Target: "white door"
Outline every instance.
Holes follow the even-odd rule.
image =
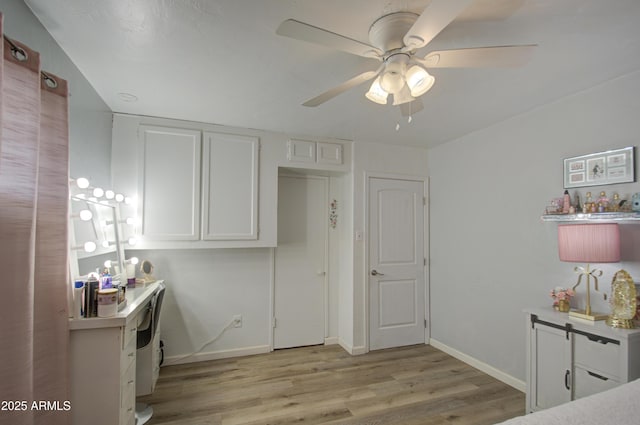
[[[280,176],[278,188],[278,245],[275,252],[274,312],[275,319],[274,338],[274,349],[310,345],[323,344],[325,335],[325,312],[326,254],[328,227],[328,206],[327,181],[325,177],[303,176]]]
[[[395,179],[369,178],[369,345],[371,350],[415,344],[425,342],[425,293],[424,226],[424,182]]]

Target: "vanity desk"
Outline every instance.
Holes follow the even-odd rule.
[[[134,288],[127,288],[126,295],[127,305],[113,317],[103,318],[69,319],[70,339],[72,424],[77,425],[135,425],[137,328],[146,315],[150,302],[162,286],[162,280],[144,285],[138,285]],[[146,375],[157,378],[157,369]],[[146,363],[137,367],[156,367]]]

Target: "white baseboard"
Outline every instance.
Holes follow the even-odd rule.
[[[192,355],[180,355],[168,357],[164,361],[163,366],[173,365],[197,362],[221,359],[225,358],[238,357],[258,354],[262,354],[271,352],[270,346],[266,345],[260,346],[246,347],[235,349],[199,353]]]
[[[432,338],[428,341],[430,345],[462,361],[501,381],[522,392],[526,392],[526,383],[489,365],[474,358]]]
[[[359,355],[366,354],[368,351],[365,346],[356,346],[352,348],[352,350],[351,354],[354,355]]]
[[[353,355],[361,355],[367,353],[366,347],[364,346],[352,346],[346,343],[342,339],[338,339],[338,344],[346,351],[350,354]]]
[[[339,344],[339,340],[338,337],[326,337],[324,340],[324,344],[327,345],[334,345]]]

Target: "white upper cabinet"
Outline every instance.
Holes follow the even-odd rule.
[[[342,164],[342,145],[337,143],[317,142],[317,162],[320,164],[334,164],[338,165]]]
[[[287,143],[287,162],[298,167],[313,169],[317,169],[348,170],[343,165],[343,153],[344,145],[340,143],[322,142],[318,142],[295,139],[290,139]]]
[[[192,241],[200,238],[199,218],[200,201],[201,131],[151,126],[140,126],[138,132],[140,152],[138,193],[142,196],[140,204],[141,208],[141,237],[150,241]]]
[[[258,240],[258,185],[259,139],[255,137],[239,135],[205,132],[204,136],[202,180],[202,240]]]
[[[288,143],[287,150],[287,159],[290,161],[312,163],[316,163],[316,143],[314,142],[302,140],[291,139]]]

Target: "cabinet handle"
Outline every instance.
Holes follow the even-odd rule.
[[[591,376],[604,381],[608,381],[609,378],[606,377],[592,372],[591,371],[587,371],[587,373]]]
[[[130,332],[134,332],[138,330],[136,329],[138,328],[134,327],[130,329]]]
[[[129,380],[127,384],[129,385],[135,382],[133,381],[135,380]]]
[[[128,354],[128,357],[132,357],[136,354],[133,352],[132,352]]]
[[[568,370],[566,370],[565,377],[565,388],[568,390],[570,390],[570,385],[569,381],[570,377],[570,371]]]

